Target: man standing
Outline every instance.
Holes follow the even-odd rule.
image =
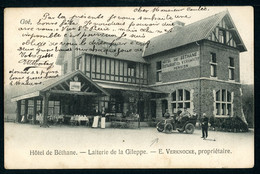
[[[203,114],[202,121],[201,125],[202,123],[202,137],[200,138],[203,138],[205,140],[208,136],[208,118],[204,112]]]
[[[105,119],[106,115],[106,111],[104,106],[103,105],[101,112],[101,128],[105,128],[105,123],[106,117]]]
[[[94,118],[92,126],[92,128],[97,128],[98,126],[99,119],[100,115],[101,115],[99,109],[98,111],[98,106],[96,106],[94,111],[93,112]]]

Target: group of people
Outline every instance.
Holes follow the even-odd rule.
[[[174,119],[175,118],[171,118],[170,114],[168,109],[166,109],[166,111],[164,115],[164,117],[167,119],[164,121],[168,122],[169,120],[171,121],[173,120],[175,122],[180,123],[182,119],[182,118],[187,117],[191,117],[192,115],[187,111],[187,107],[186,109],[185,107],[183,113],[179,108],[177,112],[177,117]]]
[[[23,115],[21,119],[21,123],[25,123],[29,121],[29,120],[33,120],[33,116],[29,114],[24,114],[26,115]],[[36,114],[36,124],[37,122],[42,123],[43,121],[43,117],[40,111],[37,111]]]
[[[178,108],[177,115],[176,119],[172,118],[171,117],[168,109],[166,109],[166,111],[164,115],[165,119],[165,124],[170,121],[175,121],[173,122],[180,123],[182,119],[182,118],[187,117],[191,117],[192,115],[186,110],[188,109],[184,107],[184,111],[183,112],[179,109]],[[208,136],[208,128],[209,120],[205,113],[203,113],[201,120],[202,133],[202,137],[200,138],[203,138],[205,140]],[[195,116],[196,112],[194,115]]]
[[[101,118],[101,122],[100,127],[104,129],[105,127],[106,117],[105,119],[106,115],[106,111],[104,105],[101,110],[102,111],[99,111],[98,106],[96,106],[94,112],[93,111],[94,118],[92,126],[92,128],[97,128],[99,124],[99,118]]]

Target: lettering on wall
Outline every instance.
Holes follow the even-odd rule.
[[[78,91],[78,93],[81,89],[81,82],[72,82],[71,80],[70,85],[70,91]]]
[[[167,72],[179,70],[185,69],[193,67],[199,66],[199,64],[200,56],[199,51],[194,51],[196,52],[192,52],[188,53],[178,56],[166,59],[162,61],[162,72]]]

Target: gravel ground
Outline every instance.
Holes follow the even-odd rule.
[[[117,129],[111,128],[101,129],[99,128],[95,129],[82,126],[52,126],[48,128],[43,128],[36,125],[9,123],[5,123],[5,167],[11,169],[21,169],[70,168],[230,168],[234,167],[239,168],[249,168],[254,166],[254,133],[252,130],[244,133],[236,133],[209,131],[209,136],[207,140],[201,139],[201,130],[195,130],[194,134],[189,134],[174,132],[170,134],[160,133],[154,128],[126,129]]]

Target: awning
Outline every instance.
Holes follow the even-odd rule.
[[[97,84],[103,88],[108,89],[127,90],[125,91],[136,91],[152,93],[161,94],[169,94],[166,92],[160,91],[144,85],[127,84],[118,83],[112,82],[114,83],[108,82],[104,82],[96,81]]]

